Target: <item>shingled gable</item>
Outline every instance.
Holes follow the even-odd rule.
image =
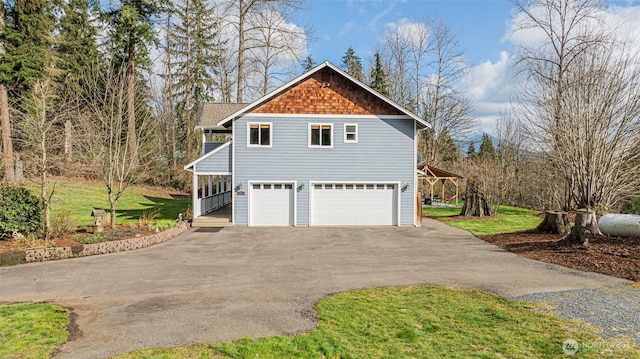
[[[377,115],[406,116],[416,121],[418,128],[424,128],[429,126],[425,121],[383,96],[327,61],[320,65],[260,99],[246,106],[218,122],[217,126],[228,126],[229,122],[240,116],[250,113],[291,114],[351,115]]]

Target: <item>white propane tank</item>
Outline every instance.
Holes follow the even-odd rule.
[[[602,233],[609,236],[628,237],[640,237],[640,215],[622,214],[605,214],[600,219],[598,223],[600,229]]]

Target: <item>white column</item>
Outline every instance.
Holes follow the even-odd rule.
[[[208,195],[210,198],[213,194],[213,176],[209,175],[208,177],[207,175],[208,183]]]
[[[195,168],[194,170],[192,180],[192,205],[193,219],[195,219],[200,216],[200,203],[198,197],[198,176],[195,171]]]

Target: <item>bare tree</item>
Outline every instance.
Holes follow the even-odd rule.
[[[542,146],[549,162],[565,182],[565,209],[572,207],[606,210],[637,188],[640,177],[640,166],[630,166],[639,155],[635,150],[636,140],[628,134],[640,132],[640,65],[624,44],[618,43],[602,25],[599,19],[602,3],[594,0],[541,0],[533,2],[515,2],[525,20],[519,30],[534,29],[545,35],[542,43],[523,46],[520,65],[528,80],[519,92],[518,115],[526,121],[530,135]],[[567,239],[584,242],[586,230],[594,234],[599,232],[593,212],[586,211]]]
[[[467,73],[468,68],[463,57],[463,51],[456,36],[452,33],[449,25],[440,19],[436,18],[431,25],[431,38],[430,75],[422,90],[424,94],[420,103],[422,116],[432,127],[422,131],[421,142],[421,152],[424,159],[430,163],[436,164],[441,161],[439,150],[446,139],[445,134],[454,138],[464,138],[475,126],[475,122],[469,115],[471,108],[470,103],[460,91],[456,89],[457,82]]]
[[[410,109],[430,123],[431,127],[420,133],[419,152],[427,163],[437,165],[443,160],[443,154],[439,151],[450,138],[458,139],[464,137],[476,124],[469,115],[470,105],[462,93],[455,87],[467,71],[467,66],[464,60],[463,51],[457,39],[446,22],[438,18],[424,18],[416,22],[405,21],[388,28],[381,43],[385,70],[389,75],[389,92],[392,99]]]
[[[50,212],[50,202],[55,190],[55,184],[52,190],[48,192],[49,181],[48,176],[54,165],[53,157],[58,153],[62,153],[60,149],[62,144],[61,137],[65,120],[69,117],[72,101],[64,90],[57,93],[50,77],[46,79],[36,84],[28,97],[23,100],[22,127],[23,134],[22,139],[25,156],[32,168],[34,177],[38,178],[44,211],[44,232],[47,239],[51,231]]]
[[[292,19],[294,7],[280,7],[275,3],[267,3],[261,11],[251,14],[251,22],[254,27],[249,54],[250,69],[256,75],[251,77],[255,77],[254,86],[247,86],[255,89],[258,98],[263,96],[282,83],[295,72],[302,57],[306,42],[306,34],[304,29],[287,22]]]
[[[82,135],[84,137],[85,153],[93,156],[93,160],[99,165],[106,188],[110,205],[111,228],[115,228],[116,222],[116,207],[119,200],[129,185],[136,180],[141,170],[145,168],[145,162],[157,158],[155,154],[157,146],[155,124],[148,109],[140,107],[146,100],[141,92],[136,92],[136,101],[137,107],[135,112],[137,128],[135,133],[137,146],[136,153],[132,153],[129,144],[131,137],[128,131],[128,75],[126,66],[119,70],[113,70],[103,73],[88,75],[82,99],[88,104],[88,113],[79,117],[89,120],[80,124]]]
[[[261,34],[265,30],[257,20],[262,12],[276,11],[282,16],[286,16],[301,8],[304,0],[231,0],[220,11],[225,21],[223,27],[227,26],[233,28],[233,31],[222,31],[227,35],[221,38],[226,48],[229,49],[236,44],[235,51],[227,51],[227,59],[235,58],[235,64],[236,102],[241,103],[245,101],[244,92],[247,88],[248,74],[251,69],[248,65],[252,62],[251,53],[252,50],[264,46],[256,37],[256,34]],[[221,87],[226,94],[227,90],[224,85],[229,83],[221,81]],[[221,76],[227,76],[227,73],[222,73]],[[289,30],[283,27],[282,30]]]

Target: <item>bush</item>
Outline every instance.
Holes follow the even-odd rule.
[[[27,188],[21,187],[0,186],[0,237],[8,237],[12,235],[14,231],[24,234],[37,234],[41,232],[43,224],[43,207],[39,198],[31,193]]]

